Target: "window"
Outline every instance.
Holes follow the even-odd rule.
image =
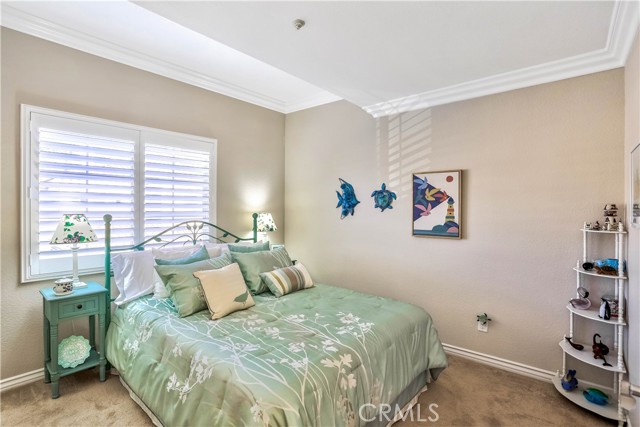
[[[100,241],[80,246],[79,253],[79,269],[82,274],[101,271],[103,264],[104,231],[103,214],[112,214],[112,246],[127,246],[147,238],[171,226],[190,219],[202,219],[215,223],[215,198],[216,144],[215,140],[23,105],[22,110],[22,238],[22,282],[61,276],[71,271],[71,251],[64,245],[62,250],[48,243],[63,213],[85,213]]]

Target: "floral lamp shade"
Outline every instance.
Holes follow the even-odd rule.
[[[269,213],[259,213],[257,219],[257,231],[263,233],[276,231],[277,229],[276,225],[271,214]]]
[[[85,243],[96,242],[98,239],[88,220],[84,214],[64,214],[58,225],[52,238],[49,244],[64,244]]]
[[[72,260],[73,286],[79,288],[88,286],[79,280],[78,273],[78,243],[85,243],[96,242],[98,239],[88,220],[84,214],[64,214],[58,225],[49,244],[71,244]]]

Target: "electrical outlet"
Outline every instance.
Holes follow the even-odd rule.
[[[486,333],[488,332],[488,328],[489,322],[487,321],[483,323],[483,322],[478,321],[477,323],[477,327],[478,331]]]

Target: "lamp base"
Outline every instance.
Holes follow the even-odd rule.
[[[78,281],[79,282],[74,282],[73,285],[74,289],[77,288],[84,288],[88,286],[87,283]]]

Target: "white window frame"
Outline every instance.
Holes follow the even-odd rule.
[[[33,273],[31,265],[38,262],[38,192],[37,181],[34,177],[33,169],[38,168],[37,149],[38,140],[34,127],[37,116],[45,116],[49,119],[62,118],[86,123],[89,127],[108,126],[116,133],[123,131],[130,135],[132,131],[137,133],[135,153],[135,231],[135,241],[139,242],[144,233],[144,178],[142,174],[144,166],[144,143],[179,146],[188,141],[189,147],[197,148],[210,152],[209,163],[210,167],[209,182],[209,216],[208,221],[215,224],[217,219],[217,139],[169,131],[44,108],[21,103],[21,242],[21,281],[25,283],[61,277],[72,270],[49,273]],[[100,262],[97,267],[79,269],[79,274],[90,274],[102,272],[105,267]],[[83,251],[80,246],[79,255]]]

